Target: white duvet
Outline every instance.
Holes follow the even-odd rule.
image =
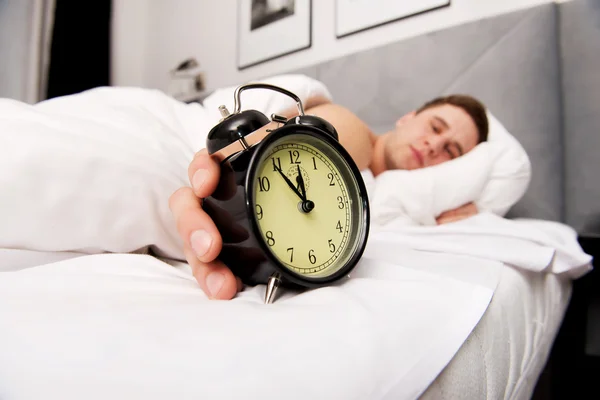
[[[180,104],[154,90],[105,88],[32,106],[0,99],[0,272],[0,312],[0,399],[60,398],[65,399],[259,398],[338,399],[414,398],[424,391],[454,355],[486,310],[497,282],[499,269],[505,266],[578,276],[588,271],[590,258],[579,249],[574,232],[564,225],[525,220],[507,221],[490,211],[445,228],[401,223],[395,218],[374,227],[365,255],[350,278],[333,286],[301,293],[285,292],[273,305],[262,305],[264,286],[248,288],[230,302],[207,301],[182,259],[181,245],[168,209],[168,195],[187,182],[187,166],[195,151],[201,149],[206,134],[219,117],[216,108]],[[316,93],[329,95],[321,84],[305,77],[289,76],[271,80],[297,93],[303,100]],[[269,113],[290,105],[283,100],[255,98],[257,107]],[[481,236],[494,237],[495,246],[481,247]],[[126,253],[144,253],[150,246],[161,258]]]

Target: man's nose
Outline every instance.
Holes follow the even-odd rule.
[[[426,143],[429,149],[430,155],[433,157],[437,156],[443,149],[445,144],[445,140],[443,137],[436,135],[432,135],[426,139]]]

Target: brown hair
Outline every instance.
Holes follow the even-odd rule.
[[[457,94],[455,95],[445,96],[436,98],[422,105],[417,111],[417,113],[433,107],[448,104],[462,108],[471,117],[477,128],[478,132],[478,143],[486,141],[488,137],[488,132],[489,128],[487,115],[485,106],[478,100],[471,96]]]

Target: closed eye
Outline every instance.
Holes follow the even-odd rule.
[[[440,133],[445,129],[449,129],[449,126],[447,122],[443,119],[438,116],[434,116],[432,119],[431,124],[433,131],[438,134]]]
[[[444,146],[444,150],[449,154],[452,159],[456,158],[464,154],[462,147],[459,143],[455,142],[450,143]]]

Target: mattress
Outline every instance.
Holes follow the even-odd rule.
[[[452,360],[422,395],[419,400],[480,399],[530,399],[538,379],[546,363],[555,337],[559,329],[570,298],[572,287],[571,281],[552,274],[542,274],[525,271],[506,266],[501,271],[499,282],[489,307],[476,327]]]

